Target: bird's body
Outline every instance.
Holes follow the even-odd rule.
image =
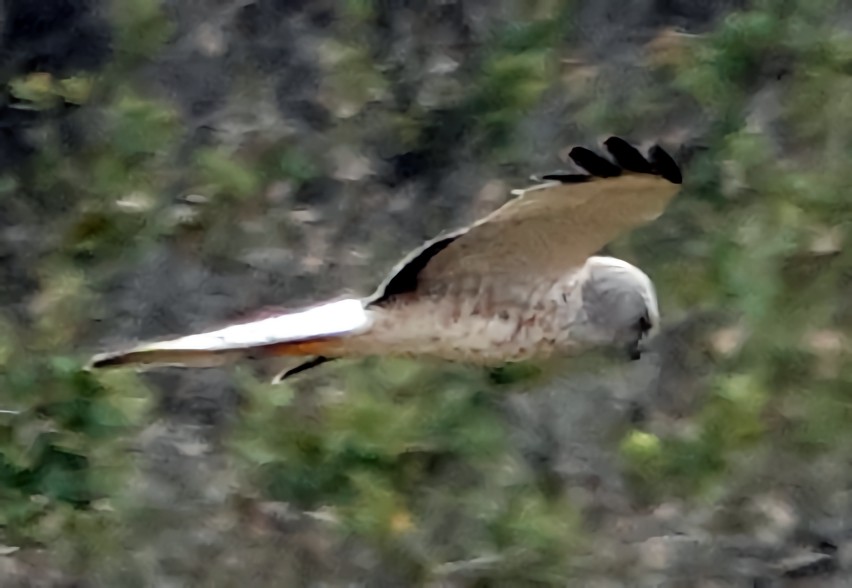
[[[216,365],[244,356],[314,356],[318,357],[284,376],[337,357],[392,356],[425,356],[483,365],[577,355],[598,348],[624,349],[624,356],[638,357],[640,343],[658,323],[659,315],[653,283],[641,270],[623,260],[593,255],[619,234],[657,218],[680,187],[680,170],[659,146],[652,149],[648,160],[621,139],[611,138],[605,143],[615,163],[581,147],[571,151],[571,159],[590,174],[553,174],[533,187],[515,192],[518,196],[482,220],[428,242],[404,259],[370,298],[334,301],[293,313],[281,314],[201,334],[137,346],[128,350],[95,356],[91,367],[137,364]]]
[[[487,364],[528,359],[537,356],[548,356],[559,347],[572,347],[567,331],[571,321],[567,306],[559,297],[568,290],[563,284],[546,282],[531,286],[525,291],[484,280],[472,279],[440,292],[415,296],[403,295],[382,306],[367,307],[374,322],[370,331],[352,337],[343,343],[345,355],[374,355],[427,356],[478,364]]]
[[[651,283],[639,269],[613,258],[593,257],[579,269],[554,279],[544,278],[529,281],[505,280],[471,277],[415,295],[409,294],[398,296],[383,304],[366,306],[373,321],[370,330],[340,341],[347,356],[364,355],[430,356],[448,360],[487,365],[549,357],[575,355],[590,347],[611,343],[627,345],[637,338],[634,332],[619,333],[597,328],[587,315],[583,301],[583,285],[589,283],[590,274],[617,271],[627,280]],[[654,316],[658,314],[655,301],[649,301],[650,306],[639,296],[634,307],[637,322],[647,311]]]

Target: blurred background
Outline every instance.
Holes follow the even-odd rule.
[[[852,254],[844,247],[852,229],[852,4],[839,0],[634,0],[3,0],[0,14],[0,408],[19,413],[0,413],[0,585],[7,587],[467,587],[718,588],[840,587],[852,585],[852,349]],[[643,142],[707,147],[692,161],[684,190],[664,217],[607,248],[646,269],[658,286],[665,327],[651,354],[622,369],[539,382],[514,369],[483,371],[437,363],[372,360],[320,367],[285,386],[267,385],[278,364],[261,363],[216,370],[84,373],[79,369],[90,353],[138,339],[184,332],[242,316],[264,305],[298,306],[346,293],[367,294],[401,256],[424,240],[490,212],[531,174],[564,168],[567,147],[595,143],[612,133]]]

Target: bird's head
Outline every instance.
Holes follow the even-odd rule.
[[[591,325],[605,340],[603,342],[625,347],[631,357],[638,358],[644,349],[648,340],[658,332],[660,320],[656,291],[650,278],[638,268],[622,260],[609,257],[591,257],[587,263],[588,275],[582,288],[582,297],[585,314]]]

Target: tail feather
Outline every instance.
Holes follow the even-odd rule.
[[[266,317],[262,319],[228,326],[217,330],[156,342],[143,343],[129,349],[98,354],[89,361],[88,368],[93,369],[133,365],[166,365],[194,367],[215,367],[246,356],[289,355],[315,355],[328,352],[342,337],[363,332],[371,326],[372,320],[362,301],[354,298],[316,306],[302,311]]]

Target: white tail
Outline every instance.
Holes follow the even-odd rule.
[[[324,347],[328,347],[330,339],[364,332],[373,323],[370,314],[365,308],[363,301],[356,299],[347,299],[319,305],[305,310],[272,316],[261,319],[228,326],[218,330],[156,342],[147,342],[125,350],[98,354],[91,359],[88,365],[89,369],[134,365],[167,365],[197,367],[211,367],[221,365],[247,355],[320,355]]]

